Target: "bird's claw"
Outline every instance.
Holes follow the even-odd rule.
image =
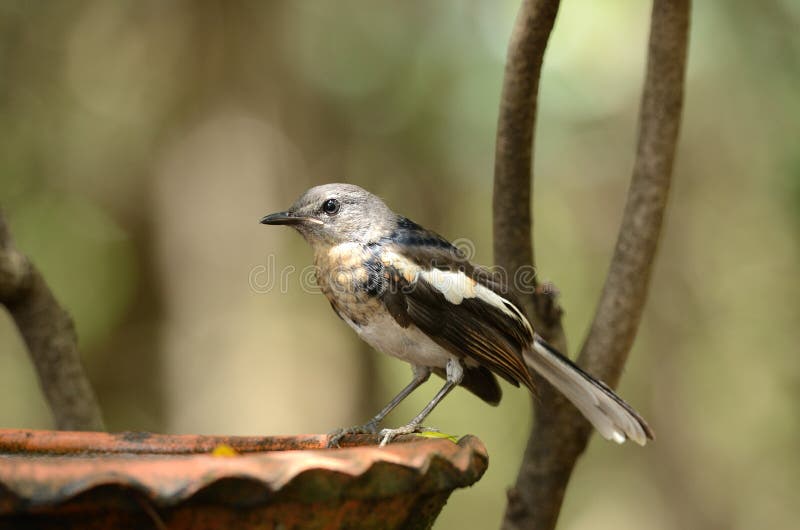
[[[342,438],[348,435],[363,434],[376,434],[378,426],[376,422],[371,421],[363,425],[356,426],[345,428],[340,428],[330,432],[327,444],[327,448],[337,448]]]
[[[437,429],[411,423],[394,429],[382,429],[379,434],[381,438],[380,447],[386,446],[389,443],[396,437],[400,435],[424,432],[439,432],[439,430]]]

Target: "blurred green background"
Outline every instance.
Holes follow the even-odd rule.
[[[352,181],[382,196],[393,208],[447,236],[474,241],[477,261],[491,264],[490,206],[495,123],[506,47],[518,2],[462,1],[214,2],[106,1],[36,2],[0,1],[0,198],[20,248],[33,258],[77,322],[82,352],[111,430],[246,434],[320,432],[366,420],[409,379],[408,366],[370,351],[339,321],[322,297],[304,286],[311,253],[298,235],[256,223],[263,214],[286,207],[308,186],[331,181]],[[651,422],[659,439],[647,448],[614,445],[594,437],[567,493],[560,529],[789,528],[797,525],[800,484],[800,370],[798,366],[800,263],[800,4],[795,0],[717,0],[694,5],[684,121],[667,221],[645,317],[620,390]],[[544,64],[536,156],[536,232],[540,277],[558,285],[573,350],[586,332],[611,254],[631,171],[650,2],[573,0],[563,4]],[[489,470],[478,486],[454,494],[436,526],[440,528],[497,528],[531,423],[527,393],[507,386],[502,406],[494,410],[465,392],[453,393],[429,421],[449,433],[476,433],[492,455]],[[19,336],[4,312],[0,316],[0,427],[48,428],[53,426]],[[418,411],[440,385],[431,381],[390,416],[388,424],[401,424]]]

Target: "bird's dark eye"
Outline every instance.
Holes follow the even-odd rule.
[[[338,200],[331,198],[325,201],[322,206],[322,210],[327,214],[331,216],[337,214],[340,208],[340,204]]]

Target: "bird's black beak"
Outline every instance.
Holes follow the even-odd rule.
[[[308,223],[323,224],[318,220],[313,218],[295,215],[289,211],[279,212],[267,215],[260,220],[260,224],[273,225],[296,225]]]

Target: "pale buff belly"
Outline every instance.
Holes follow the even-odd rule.
[[[415,326],[411,325],[406,328],[401,327],[387,311],[379,311],[371,316],[367,322],[360,325],[344,317],[345,322],[349,324],[363,340],[377,350],[412,364],[420,366],[445,368],[449,359],[457,357],[436,343]]]

